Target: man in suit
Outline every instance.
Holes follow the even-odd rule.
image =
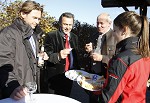
[[[111,24],[112,22],[110,17],[109,14],[105,13],[101,13],[97,18],[97,33],[93,34],[90,38],[91,38],[91,42],[87,44],[86,45],[85,47],[86,51],[90,53],[90,57],[92,58],[92,63],[91,72],[96,73],[102,75],[103,73],[104,65],[108,64],[109,59],[114,55],[115,51],[116,41],[113,36],[112,33]]]
[[[105,13],[100,13],[102,14],[98,15],[97,20],[97,33],[93,34],[90,38],[91,38],[91,42],[87,44],[86,44],[85,48],[88,53],[89,53],[91,60],[92,61],[88,64],[91,65],[91,70],[88,72],[91,72],[97,74],[106,76],[106,71],[107,71],[106,69],[108,62],[110,59],[114,54],[115,53],[116,41],[113,36],[112,33],[111,24],[112,22],[109,14]],[[90,93],[90,98],[91,96],[90,101],[92,103],[96,103],[93,98],[97,98],[97,97],[92,95],[92,93]]]
[[[42,34],[42,30],[38,27],[38,25],[42,16],[43,10],[43,6],[42,6],[34,1],[32,1],[26,0],[22,5],[20,9],[19,16],[13,22],[10,26],[6,27],[0,31],[0,62],[0,91],[1,99],[10,97],[17,100],[23,98],[27,94],[27,90],[21,85],[23,85],[28,82],[37,81],[38,84],[39,80],[39,70],[37,66],[38,43],[37,37]]]
[[[78,69],[77,50],[78,52],[78,40],[77,35],[73,34],[71,31],[73,27],[74,21],[74,15],[68,12],[66,12],[62,14],[59,19],[59,24],[60,28],[56,31],[51,32],[46,35],[44,43],[45,51],[48,54],[49,58],[45,63],[47,72],[47,81],[49,85],[48,87],[49,89],[49,93],[52,93],[66,96],[70,96],[71,89],[72,85],[72,81],[65,77],[65,71],[72,69]],[[68,58],[69,58],[69,67],[67,68],[68,61],[65,60]],[[66,45],[66,41],[69,41],[68,47],[64,46]],[[67,36],[68,38],[65,37]]]

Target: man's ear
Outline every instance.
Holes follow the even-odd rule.
[[[26,14],[23,12],[20,13],[20,14],[22,18],[25,18]]]
[[[111,26],[112,22],[112,21],[110,21],[109,23]]]
[[[122,31],[123,31],[122,35],[126,35],[128,33],[128,29],[130,29],[126,26],[124,27],[123,27]]]

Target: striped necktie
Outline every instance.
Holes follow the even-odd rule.
[[[36,59],[36,46],[35,41],[32,35],[29,40],[34,54],[34,55]]]

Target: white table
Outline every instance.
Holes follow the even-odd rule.
[[[37,103],[82,103],[74,99],[67,97],[59,95],[51,94],[33,94],[33,99],[34,97],[36,101],[34,102]],[[0,100],[0,103],[28,103],[26,102],[29,97],[27,95],[24,99],[23,97],[22,99],[17,101],[10,98],[8,98]]]

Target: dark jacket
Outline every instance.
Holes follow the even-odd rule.
[[[35,58],[32,48],[30,44],[29,39],[33,33],[33,35],[34,39],[37,45],[36,44],[37,51],[38,53],[38,48],[37,35],[38,35],[43,32],[39,32],[37,34],[35,30],[34,32],[33,30],[30,26],[25,23],[19,18],[17,18],[11,25],[7,27],[0,31],[0,72],[0,89],[2,90],[2,94],[3,98],[7,97],[11,94],[14,89],[20,85],[22,85],[27,82],[31,81],[36,80],[36,76],[38,70],[37,69],[37,58]]]
[[[46,63],[47,69],[49,69],[50,73],[51,72],[49,76],[50,77],[54,76],[55,75],[60,74],[65,72],[65,59],[61,59],[61,60],[58,59],[59,53],[59,52],[65,48],[65,39],[63,35],[64,35],[61,31],[57,30],[58,31],[51,32],[46,35],[44,44],[45,50],[49,57],[49,59]],[[78,55],[78,39],[76,35],[72,33],[70,33],[70,38],[69,42],[72,49],[73,47],[72,52],[74,61],[73,64],[74,68],[76,69],[80,68],[78,66],[77,53]]]
[[[65,47],[65,41],[64,33],[62,31],[58,30],[57,31],[51,32],[46,35],[44,44],[45,50],[49,57],[48,62],[47,60],[45,64],[46,68],[46,71],[48,71],[44,74],[45,78],[46,84],[45,85],[49,84],[49,89],[56,91],[53,93],[66,96],[69,96],[71,92],[72,85],[72,81],[65,77],[65,59],[60,59],[58,58],[60,51],[64,49]],[[74,49],[72,49],[73,61],[73,68],[68,68],[71,69],[79,69],[78,62],[78,37],[74,34],[70,32],[70,40],[69,38],[70,47]],[[44,92],[45,91],[46,92],[46,88],[47,87],[42,87],[45,88]],[[46,82],[48,82],[47,84]]]
[[[102,53],[103,57],[102,61],[93,61],[93,59],[90,60],[87,67],[91,69],[88,70],[86,71],[94,73],[101,75],[105,75],[106,73],[106,69],[104,68],[106,68],[109,61],[115,53],[116,45],[117,42],[116,41],[112,33],[112,29],[110,29],[107,33],[103,34],[101,41],[101,46],[100,51],[101,49],[101,55]],[[90,42],[92,43],[93,47],[93,49],[96,49],[98,41],[99,34],[100,35],[102,35],[98,32],[96,33],[92,35],[91,34],[90,40],[91,38]],[[90,56],[90,52],[89,55],[90,59],[91,58]]]
[[[116,45],[117,42],[116,41],[112,33],[112,29],[111,28],[108,32],[103,35],[102,40],[101,54],[105,56],[102,61],[104,63],[108,64],[108,62],[115,53]],[[97,41],[100,34],[98,32],[92,35],[91,36],[91,41],[93,44],[93,45],[95,49],[97,45]]]
[[[141,103],[145,103],[146,101],[146,87],[148,78],[150,74],[150,59],[148,58],[143,58],[135,52],[135,48],[137,48],[138,40],[138,38],[136,37],[130,37],[128,38],[123,40],[117,44],[116,51],[116,55],[110,60],[108,70],[108,81],[105,88],[102,90],[102,94],[100,97],[101,102],[100,103]]]

